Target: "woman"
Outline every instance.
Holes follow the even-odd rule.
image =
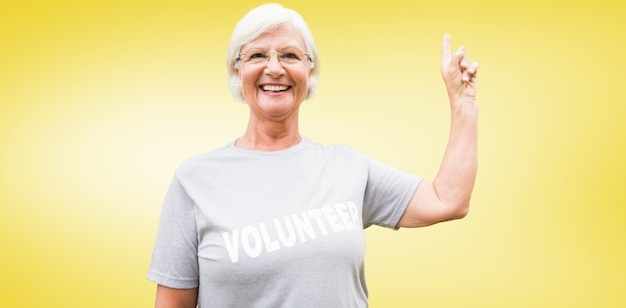
[[[299,105],[314,94],[319,67],[319,57],[311,34],[304,20],[295,12],[272,3],[252,10],[236,25],[230,45],[227,61],[232,93],[235,97],[246,102],[250,109],[249,122],[243,136],[224,147],[190,159],[178,169],[166,197],[148,278],[157,283],[156,307],[320,307],[367,307],[367,293],[363,270],[364,244],[363,229],[375,224],[391,228],[413,228],[464,217],[467,212],[476,173],[476,125],[477,121],[476,80],[477,63],[467,59],[463,48],[451,54],[449,35],[444,35],[442,73],[448,92],[452,114],[451,133],[442,164],[433,182],[386,166],[345,146],[321,146],[300,135],[298,128]]]

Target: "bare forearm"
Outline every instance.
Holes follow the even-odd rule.
[[[471,195],[475,182],[477,170],[477,126],[478,106],[476,101],[472,100],[470,101],[466,100],[462,102],[452,101],[451,125],[448,143],[440,168],[433,182],[434,188],[438,197],[442,203],[458,210],[459,216],[464,216],[467,212]]]
[[[450,48],[450,35],[444,34],[442,49],[442,64],[441,71],[450,101],[451,113],[451,125],[448,143],[440,168],[433,182],[423,180],[416,190],[408,206],[396,227],[418,227],[430,225],[440,222],[464,217],[469,209],[469,202],[476,178],[477,168],[477,127],[478,105],[476,98],[478,62],[472,61],[466,57],[465,48],[461,47],[453,54]]]

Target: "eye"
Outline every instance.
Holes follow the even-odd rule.
[[[286,52],[282,54],[282,58],[286,59],[295,60],[300,60],[300,58],[297,53],[291,52]]]
[[[260,52],[255,52],[248,56],[249,59],[261,59],[266,57],[266,55]]]

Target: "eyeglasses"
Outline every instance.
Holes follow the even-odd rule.
[[[268,63],[272,55],[276,55],[280,63],[286,65],[293,65],[308,60],[312,65],[313,63],[311,58],[308,53],[304,53],[296,49],[291,48],[280,51],[271,51],[269,52],[263,49],[258,48],[254,48],[242,53],[238,53],[239,57],[237,61],[241,60],[242,61],[249,65],[264,65]]]

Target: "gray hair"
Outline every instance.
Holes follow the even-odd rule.
[[[241,81],[235,70],[239,64],[237,61],[241,47],[253,41],[263,34],[270,32],[282,25],[290,25],[301,35],[305,43],[307,51],[312,60],[311,66],[312,68],[306,100],[314,96],[318,84],[317,79],[320,70],[319,61],[319,55],[310,30],[303,18],[295,11],[291,9],[285,8],[281,5],[272,3],[259,6],[253,9],[244,16],[237,24],[233,32],[228,50],[227,59],[227,66],[229,81],[229,87],[232,94],[238,101],[245,102],[242,91]]]

